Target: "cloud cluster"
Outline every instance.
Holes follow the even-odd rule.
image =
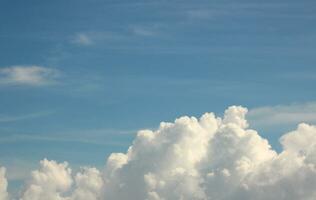
[[[94,168],[82,168],[80,172],[73,176],[68,164],[45,160],[40,162],[40,168],[32,173],[31,178],[26,184],[20,200],[35,200],[39,199],[54,200],[173,200],[266,200],[316,200],[316,127],[303,123],[298,125],[297,129],[284,135],[280,140],[284,150],[278,153],[271,149],[269,143],[254,130],[248,129],[248,123],[245,118],[248,109],[238,106],[232,106],[226,110],[223,118],[216,117],[213,113],[206,113],[198,119],[194,117],[183,117],[176,119],[174,123],[162,122],[157,130],[141,130],[126,153],[114,153],[108,158],[104,171],[100,172]],[[0,198],[6,195],[6,184],[3,168],[0,177]]]
[[[71,186],[72,182],[71,173],[71,169],[69,168],[67,163],[61,163],[59,164],[54,161],[49,161],[45,159],[40,162],[40,168],[37,170],[32,172],[27,188],[23,194],[22,199],[25,200],[38,200],[42,199],[53,200],[59,200],[64,199],[61,197],[61,193],[66,192]]]
[[[0,69],[0,84],[20,85],[24,85],[35,86],[51,84],[55,82],[59,74],[57,70],[49,68],[38,66],[13,66],[9,67]]]

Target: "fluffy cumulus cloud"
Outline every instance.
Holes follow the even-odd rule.
[[[249,129],[246,119],[247,109],[239,106],[232,106],[226,110],[223,118],[216,117],[213,113],[206,113],[198,119],[194,117],[183,117],[176,119],[174,123],[162,122],[157,130],[140,130],[126,153],[114,153],[107,159],[105,169],[101,172],[94,168],[83,168],[77,173],[73,175],[67,163],[61,163],[45,160],[41,161],[39,169],[33,172],[30,179],[26,184],[21,200],[37,199],[56,200],[175,200],[294,200],[316,200],[316,127],[308,124],[299,124],[297,129],[284,135],[280,140],[283,150],[279,153],[272,150],[267,140],[263,138],[254,130]],[[6,196],[6,184],[3,168],[0,177],[0,194]]]
[[[75,180],[76,184],[76,188],[71,197],[71,200],[96,200],[101,199],[101,194],[103,187],[103,181],[101,173],[95,168],[83,168],[81,172],[77,173]]]
[[[45,159],[40,162],[40,168],[37,170],[32,172],[31,177],[29,181],[28,186],[22,196],[22,200],[39,200],[43,199],[50,200],[62,200],[61,193],[67,191],[71,186],[72,182],[71,173],[71,169],[69,168],[67,163],[57,163],[54,161],[49,161]]]

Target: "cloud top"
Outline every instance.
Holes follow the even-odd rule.
[[[226,110],[223,118],[216,117],[213,113],[206,113],[199,118],[183,116],[177,119],[172,123],[162,122],[157,130],[140,130],[126,153],[113,153],[107,160],[104,170],[101,172],[94,168],[83,168],[74,175],[67,163],[58,163],[54,161],[44,160],[40,162],[40,168],[32,172],[31,178],[26,184],[20,200],[38,199],[57,200],[125,200],[129,199],[142,200],[209,200],[213,199],[230,200],[311,200],[316,199],[316,127],[303,123],[298,125],[297,129],[282,136],[280,140],[284,150],[278,153],[271,148],[267,140],[263,138],[254,130],[248,129],[246,118],[247,109],[239,106],[232,106]],[[6,184],[0,185],[0,197],[6,194]],[[0,183],[6,183],[3,167],[0,176]]]

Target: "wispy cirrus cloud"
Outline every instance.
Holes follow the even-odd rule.
[[[19,65],[17,66],[13,66],[7,67],[0,69],[0,85],[18,85],[37,86],[50,85],[56,83],[57,83],[57,78],[59,77],[60,73],[58,70],[50,68],[39,66],[33,65],[35,66],[29,66]]]
[[[283,105],[272,106],[258,107],[250,110],[248,114],[249,121],[251,121],[253,125],[263,127],[269,127],[277,125],[286,125],[297,124],[303,122],[312,123],[316,123],[316,102],[308,102],[306,103]]]
[[[0,123],[12,122],[31,119],[47,116],[50,115],[54,113],[53,111],[44,111],[42,112],[38,112],[26,114],[20,115],[9,115],[11,116],[0,114]]]
[[[35,133],[29,134],[31,133],[18,132],[12,133],[5,135],[0,136],[0,144],[3,143],[13,142],[20,141],[39,141],[62,142],[73,142],[87,144],[99,145],[118,146],[127,146],[129,142],[125,141],[119,141],[118,138],[123,137],[127,138],[131,138],[135,136],[137,132],[136,130],[128,130],[106,129],[91,129],[87,130],[72,130],[53,132],[46,132],[44,135],[43,132],[39,133]]]
[[[80,46],[91,46],[99,44],[105,42],[111,41],[111,43],[122,40],[126,40],[126,36],[121,33],[104,31],[84,31],[82,32],[74,33],[70,38],[69,42],[72,44]]]
[[[142,38],[153,37],[157,37],[162,35],[162,30],[161,30],[163,26],[162,24],[140,25],[136,24],[132,24],[127,26],[119,31],[86,31],[75,33],[70,37],[70,43],[81,46],[88,46],[100,44],[107,42],[108,46],[110,44],[115,44],[115,45],[127,43],[135,40],[135,37],[138,37],[138,39]]]
[[[159,25],[145,26],[135,25],[133,25],[129,27],[131,32],[135,35],[138,36],[150,37],[151,36],[158,36],[160,33],[160,27]]]
[[[192,9],[194,10],[189,10],[186,12],[187,16],[191,19],[211,19],[215,16],[219,15],[223,15],[227,13],[224,11],[215,10],[207,9]]]

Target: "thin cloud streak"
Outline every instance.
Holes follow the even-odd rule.
[[[254,108],[250,110],[247,116],[251,122],[254,126],[265,127],[269,127],[277,125],[286,125],[297,124],[302,122],[311,123],[316,123],[316,102],[310,102],[306,103],[285,105],[269,106]]]
[[[56,113],[53,111],[42,111],[44,112],[39,112],[27,114],[21,115],[11,116],[1,115],[0,113],[0,123],[13,122],[24,120],[27,120],[37,118],[43,117]]]
[[[24,133],[17,133],[4,136],[0,136],[0,143],[8,143],[20,141],[38,141],[59,142],[71,142],[88,144],[99,145],[122,146],[127,146],[128,142],[115,141],[114,136],[125,137],[129,137],[129,136],[133,137],[137,134],[137,130],[126,130],[104,129],[94,129],[90,130],[80,130],[64,131],[56,133],[49,132],[38,134],[40,133],[34,133],[30,134]],[[111,137],[111,141],[109,141],[108,137]]]

